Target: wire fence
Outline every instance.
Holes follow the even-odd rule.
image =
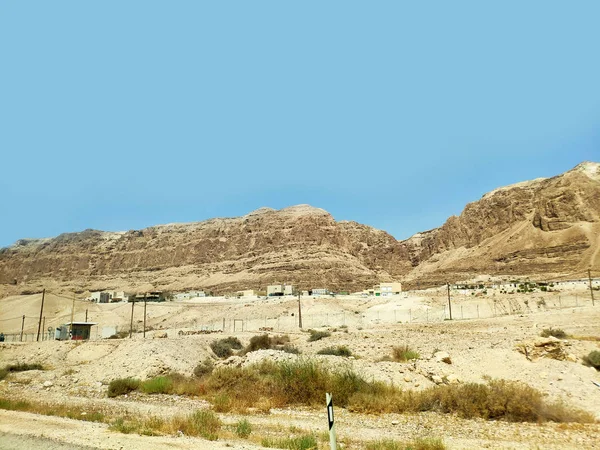
[[[499,300],[487,299],[479,303],[461,301],[453,299],[450,306],[448,305],[434,307],[425,305],[410,307],[372,309],[365,312],[351,312],[344,310],[322,314],[302,314],[302,328],[347,327],[367,329],[382,324],[425,323],[441,322],[447,320],[465,320],[482,319],[503,316],[532,314],[546,311],[593,306],[592,298],[579,295],[561,295],[549,298],[537,299],[520,298]],[[272,317],[246,317],[224,318],[196,324],[191,327],[185,327],[186,330],[222,331],[231,333],[244,331],[253,332],[270,331],[285,332],[299,329],[299,317],[297,313]]]
[[[390,307],[390,304],[377,305],[363,312],[341,309],[326,313],[302,314],[302,328],[345,327],[357,329],[367,329],[380,325],[415,323],[433,323],[448,320],[464,320],[483,319],[503,316],[532,314],[555,310],[588,307],[594,305],[589,295],[573,294],[538,297],[518,295],[496,299],[492,296],[475,300],[465,296],[452,296],[450,305],[436,306],[421,304],[410,307]],[[169,324],[168,328],[177,330],[182,333],[168,332],[169,339],[183,335],[217,332],[233,333],[240,332],[290,332],[299,330],[299,316],[297,312],[270,317],[266,316],[258,317],[251,314],[226,317],[206,321],[196,318],[179,323]],[[130,325],[113,325],[99,324],[92,329],[89,340],[99,340],[114,337],[124,338],[129,336]],[[4,333],[4,342],[32,342],[37,340],[37,333],[26,329],[24,333],[16,332]],[[147,303],[149,316],[163,307],[172,307],[197,308],[201,305],[174,304],[170,303],[153,304]],[[54,329],[50,326],[40,333],[40,341],[55,340]],[[131,331],[136,338],[144,332],[141,320],[136,320]],[[146,329],[148,337],[152,337],[155,332],[165,333],[148,325]],[[36,318],[27,316],[28,322]],[[119,307],[129,307],[126,302]],[[58,321],[54,319],[45,324]]]

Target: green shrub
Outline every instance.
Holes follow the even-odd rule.
[[[238,339],[233,337],[222,339],[211,342],[210,347],[217,357],[222,358],[227,358],[233,355],[233,349],[238,349],[242,347]]]
[[[170,377],[164,376],[158,376],[143,382],[139,385],[139,389],[143,392],[147,394],[165,394],[170,393],[173,386],[173,381]]]
[[[0,368],[0,380],[1,380],[5,379],[9,372],[8,371],[6,368],[2,368],[1,370]]]
[[[394,361],[401,362],[417,359],[419,360],[420,354],[411,348],[407,345],[403,345],[401,346],[397,346],[393,347],[392,352],[393,357]]]
[[[549,337],[551,336],[559,339],[563,339],[567,338],[567,333],[566,333],[561,329],[547,328],[542,331],[541,336],[544,337]]]
[[[309,330],[310,336],[308,339],[308,342],[312,342],[320,340],[324,338],[332,336],[331,335],[331,333],[327,331],[319,331],[311,329]]]
[[[348,347],[344,346],[336,346],[338,347],[331,346],[333,347],[328,347],[318,351],[317,354],[324,355],[333,355],[337,356],[348,357],[352,355],[352,353]]]
[[[110,382],[108,389],[108,397],[114,397],[127,394],[132,391],[136,390],[139,386],[141,382],[137,379],[129,378],[125,378],[123,379],[117,379]]]
[[[239,437],[244,439],[249,437],[252,431],[252,426],[250,422],[246,419],[245,418],[240,420],[235,424],[235,434]]]
[[[206,359],[201,363],[199,364],[194,368],[193,373],[197,378],[201,378],[209,374],[214,370],[214,365],[211,359]]]
[[[318,449],[318,445],[316,437],[313,435],[303,435],[303,436],[284,438],[264,438],[261,442],[261,446],[269,448],[277,448],[289,450],[314,450]]]
[[[584,359],[584,361],[591,366],[597,369],[598,370],[600,370],[600,351],[591,351]]]

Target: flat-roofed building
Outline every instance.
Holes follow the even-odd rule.
[[[276,285],[268,285],[267,288],[267,296],[280,296],[284,295],[284,286],[280,284]]]
[[[379,288],[379,290],[381,294],[381,296],[388,296],[400,294],[402,291],[402,284],[399,282],[390,282],[388,283],[380,283]]]

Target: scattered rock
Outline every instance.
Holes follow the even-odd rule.
[[[43,387],[48,388],[53,386],[54,385],[53,382],[48,380],[43,383]]]

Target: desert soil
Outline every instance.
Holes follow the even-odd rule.
[[[369,321],[357,326],[330,328],[332,336],[316,342],[307,342],[308,333],[296,329],[287,333],[305,357],[315,357],[337,367],[348,365],[368,378],[393,383],[405,389],[423,389],[434,385],[434,376],[457,382],[484,382],[486,377],[522,381],[540,390],[552,400],[560,400],[590,412],[600,419],[600,389],[592,382],[600,382],[600,372],[583,365],[581,357],[600,347],[596,340],[565,339],[559,343],[569,359],[559,360],[545,357],[529,359],[516,349],[520,343],[535,341],[544,328],[560,328],[575,337],[600,337],[600,305],[551,310],[537,309],[520,314],[469,320],[441,321],[426,323],[380,323]],[[185,320],[181,311],[171,308],[172,312],[154,319],[164,327],[148,333],[145,340],[139,332],[131,339],[99,340],[81,343],[52,341],[0,344],[0,365],[19,362],[41,362],[48,370],[13,373],[0,384],[0,398],[43,400],[50,403],[78,405],[101,410],[107,415],[155,415],[166,417],[210,406],[204,401],[171,395],[136,394],[110,400],[106,395],[107,385],[112,379],[130,376],[145,378],[172,371],[189,374],[200,361],[213,356],[208,344],[217,337],[235,335],[245,344],[256,332],[221,333],[210,335],[180,336],[177,331],[201,326],[193,314]],[[466,419],[436,413],[363,415],[338,408],[336,412],[337,435],[346,448],[362,448],[365,442],[386,438],[408,440],[417,437],[440,437],[450,449],[492,448],[497,449],[547,448],[552,449],[598,448],[599,425],[528,424]],[[108,425],[18,412],[0,411],[0,448],[133,448],[231,448],[246,449],[261,448],[257,443],[227,437],[215,442],[184,436],[153,437],[121,434],[108,430]],[[327,431],[326,409],[290,408],[247,416],[258,434],[272,433],[289,434],[290,427],[321,434]],[[252,304],[243,301],[192,309],[193,313],[217,316],[227,311],[232,315],[290,314],[294,309],[294,301],[261,304],[260,300]],[[350,304],[331,299],[313,300],[307,307],[320,314],[357,310],[361,312],[390,311],[400,299],[355,300]],[[381,357],[390,354],[394,345],[408,344],[422,355],[411,363],[377,362]],[[233,364],[250,364],[264,358],[279,359],[296,357],[276,351],[258,351],[227,362]],[[333,345],[347,345],[355,355],[354,359],[315,355],[318,350]],[[128,316],[114,305],[90,305],[89,309],[105,307],[105,324],[110,307],[116,313],[112,321],[122,323]],[[235,423],[241,416],[233,414],[219,414],[226,426]],[[435,303],[437,297],[410,300],[410,306]],[[451,365],[439,360],[432,355],[439,350],[449,353]],[[11,317],[19,311],[3,309],[1,317]],[[66,311],[57,299],[56,310]]]

